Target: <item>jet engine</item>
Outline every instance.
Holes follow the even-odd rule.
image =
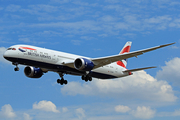
[[[78,70],[83,71],[91,71],[93,69],[94,65],[92,61],[88,59],[84,58],[77,58],[74,63],[74,67]]]
[[[24,73],[25,75],[30,78],[40,78],[43,74],[42,70],[40,68],[30,67],[32,66],[27,66],[26,68],[25,66]]]

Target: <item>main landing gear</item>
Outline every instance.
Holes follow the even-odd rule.
[[[88,75],[83,75],[82,78],[82,80],[85,80],[85,82],[92,81],[92,77]]]
[[[65,75],[62,73],[58,74],[60,75],[61,79],[57,79],[57,83],[62,84],[60,85],[66,84],[69,82],[66,80],[64,80],[63,76]]]
[[[11,63],[16,66],[14,69],[14,71],[19,71],[18,63],[16,61],[15,63]]]
[[[69,82],[66,80],[64,80],[63,75],[64,77],[64,73],[59,73],[59,75],[61,78],[62,79],[57,79],[57,83],[63,85],[63,84],[67,84]],[[92,81],[92,76],[91,78],[90,74],[85,74],[87,75],[82,75],[82,80],[85,80],[85,82]]]

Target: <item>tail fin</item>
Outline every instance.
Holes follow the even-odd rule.
[[[130,41],[126,43],[122,49],[119,54],[129,53],[130,51],[131,46],[132,42],[130,42]],[[125,60],[117,61],[117,65],[119,65],[125,68],[126,68],[127,64],[127,59],[123,59]]]

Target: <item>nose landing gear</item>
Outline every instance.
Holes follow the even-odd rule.
[[[16,66],[14,69],[14,71],[19,71],[18,63],[16,61],[15,63],[11,63]]]
[[[14,68],[14,71],[19,71],[19,67],[15,67],[17,68]]]

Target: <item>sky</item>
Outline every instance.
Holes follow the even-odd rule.
[[[141,119],[160,120],[165,120],[180,119],[180,53],[180,2],[176,0],[90,0],[31,0],[0,0],[0,80],[0,119],[5,120],[60,120],[137,120]],[[3,58],[3,54],[9,46],[20,44],[26,44],[55,50],[94,58],[115,55],[119,53],[121,49],[127,41],[132,41],[131,51],[139,50],[163,44],[176,42],[175,45],[170,46],[146,53],[135,58],[129,58],[127,68],[130,69],[153,66],[157,66],[157,68],[143,71],[135,72],[130,76],[122,78],[103,80],[94,78],[91,82],[82,81],[80,76],[65,75],[64,78],[68,80],[68,84],[62,86],[55,81],[60,78],[57,73],[49,72],[38,79],[27,78],[24,74],[24,66],[20,66],[20,71],[14,72],[14,66]]]

